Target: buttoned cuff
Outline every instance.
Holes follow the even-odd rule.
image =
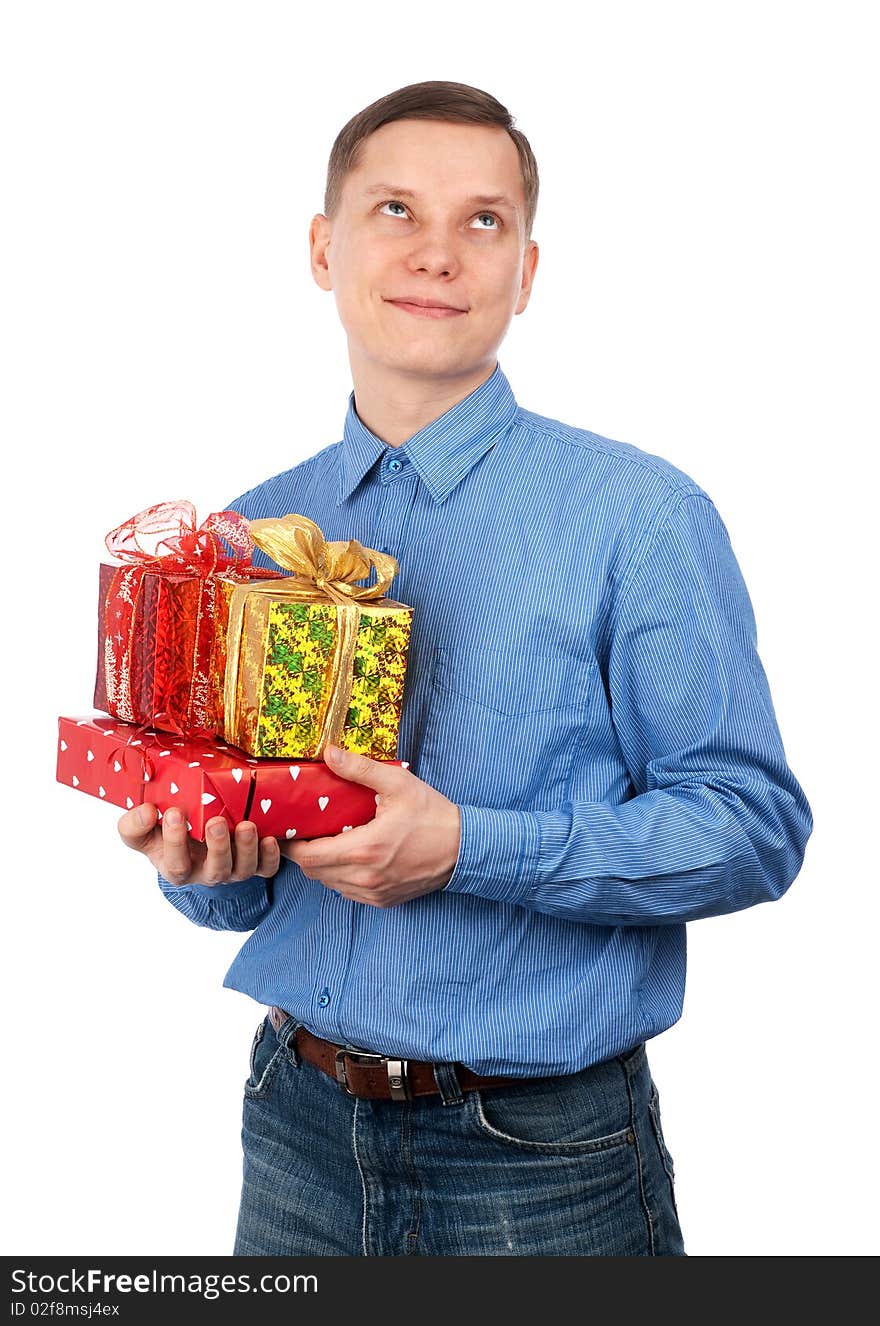
[[[252,887],[265,884],[266,880],[261,876],[254,876],[242,881],[223,882],[213,885],[198,883],[187,883],[176,885],[157,872],[160,886],[165,893],[173,893],[184,891],[191,893],[199,893],[209,896],[221,896],[228,897]]]
[[[243,881],[208,885],[198,883],[175,885],[157,871],[160,888],[165,897],[185,916],[194,923],[214,929],[245,930],[255,928],[265,912],[267,903],[266,878],[255,876]]]
[[[451,877],[443,891],[474,895],[493,901],[521,904],[526,902],[537,875],[540,846],[540,834],[536,815],[526,812],[460,805],[461,836],[457,860]]]

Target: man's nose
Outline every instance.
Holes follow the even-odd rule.
[[[410,269],[414,271],[423,271],[436,275],[452,276],[460,269],[461,261],[456,240],[446,227],[437,226],[430,228],[426,228],[413,240],[407,259]]]

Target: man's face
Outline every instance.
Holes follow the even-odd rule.
[[[345,179],[340,208],[333,222],[316,215],[310,229],[313,274],[320,287],[333,292],[346,334],[354,372],[390,372],[428,381],[465,377],[493,364],[512,317],[526,308],[539,253],[536,243],[525,239],[525,195],[516,147],[505,130],[488,126],[404,119],[381,127],[362,143],[362,161]],[[448,306],[457,311],[417,311],[405,304],[408,299]]]

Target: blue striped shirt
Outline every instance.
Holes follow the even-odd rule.
[[[780,898],[799,871],[812,824],[809,806],[787,763],[757,645],[753,609],[725,527],[710,498],[690,477],[658,456],[522,409],[498,363],[482,385],[399,447],[387,446],[361,422],[351,392],[342,440],[229,503],[250,518],[305,513],[333,540],[353,538],[398,557],[401,569],[390,595],[415,608],[398,751],[417,775],[461,807],[461,842],[454,873],[444,889],[387,909],[360,904],[331,892],[286,860],[271,885],[260,878],[217,886],[159,884],[175,906],[198,925],[252,932],[225,977],[225,985],[286,1009],[320,1036],[409,1059],[462,1062],[479,1072],[527,1076],[573,1072],[663,1032],[681,1017],[686,971],[685,923]]]

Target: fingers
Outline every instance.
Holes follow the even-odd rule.
[[[158,848],[161,841],[161,831],[157,831],[158,821],[158,810],[153,804],[145,803],[126,812],[119,820],[117,826],[120,837],[129,848],[150,855],[152,851]]]
[[[172,807],[165,811],[162,823],[163,856],[160,868],[162,874],[172,883],[180,885],[190,882],[197,882],[193,877],[193,861],[191,853],[192,840],[188,837],[185,818],[179,808]],[[199,882],[212,882],[203,879]]]
[[[205,830],[206,857],[199,875],[200,883],[213,884],[232,881],[235,876],[235,867],[232,846],[228,827],[224,819],[216,818],[208,821]]]
[[[278,872],[281,862],[281,854],[279,842],[273,838],[264,838],[260,844],[258,868],[250,873],[269,878]]]
[[[258,873],[260,850],[256,827],[252,822],[244,821],[235,827],[233,836],[230,836],[229,826],[223,817],[215,817],[208,821],[205,828],[205,857],[198,871],[198,882],[209,884],[244,881]]]
[[[188,836],[185,817],[178,807],[169,807],[159,828],[158,808],[148,803],[125,813],[118,822],[118,832],[126,845],[147,855],[158,871],[173,884],[182,885],[192,883],[216,884],[241,881],[257,875],[268,878],[277,873],[281,860],[278,842],[272,838],[258,839],[256,826],[248,820],[237,825],[232,839],[226,822],[221,816],[210,819],[206,826],[204,844]]]
[[[243,881],[257,875],[268,877],[277,873],[280,862],[274,839],[267,838],[260,842],[255,824],[249,821],[240,822],[236,827],[231,841],[226,821],[222,819],[208,821],[206,828],[206,840],[208,851],[205,867],[207,883]]]
[[[237,824],[231,837],[226,820],[217,816],[207,822],[205,830],[204,859],[191,865],[188,882],[197,882],[211,885],[242,881],[255,876],[269,877],[277,873],[280,863],[280,855],[276,841],[270,838],[259,841],[256,827],[250,820]],[[198,847],[191,840],[187,840],[191,852]],[[176,864],[179,858],[172,856]]]

